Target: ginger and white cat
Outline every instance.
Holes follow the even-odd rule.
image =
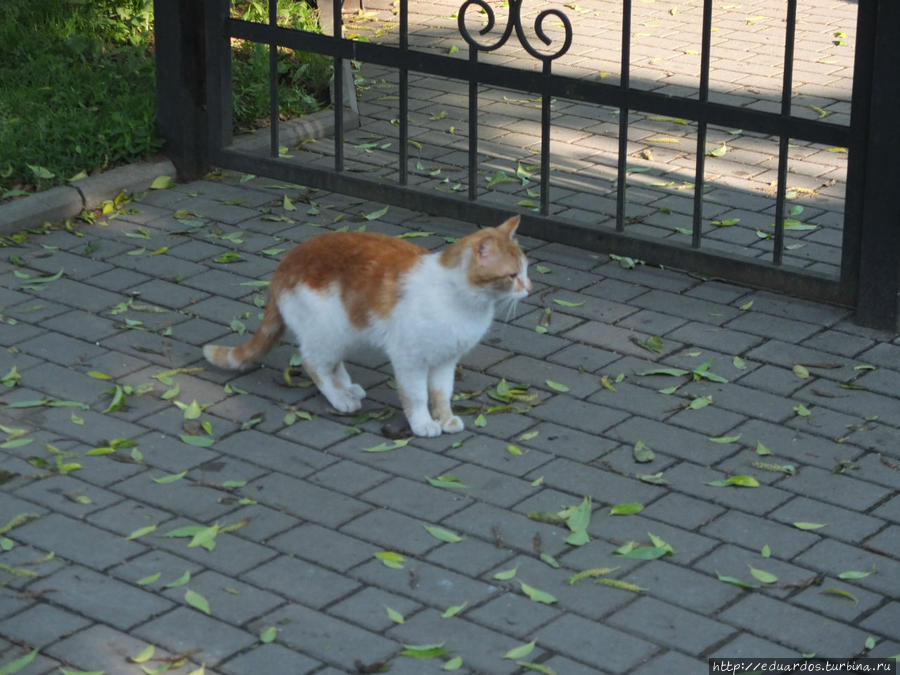
[[[527,274],[527,262],[514,237],[520,218],[514,217],[494,228],[486,228],[465,237],[440,252],[432,253],[406,240],[373,233],[326,233],[293,248],[277,267],[271,282],[265,313],[257,333],[239,348],[207,344],[202,351],[209,362],[222,368],[239,369],[253,364],[277,345],[287,325],[297,339],[304,368],[333,407],[340,412],[359,411],[366,391],[352,381],[343,363],[346,354],[361,344],[383,349],[392,363],[404,412],[415,435],[431,437],[464,429],[463,421],[450,409],[455,369],[460,358],[480,341],[491,324],[497,303],[514,302],[526,296],[532,287]]]

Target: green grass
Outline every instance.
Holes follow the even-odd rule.
[[[156,103],[152,24],[152,0],[4,0],[0,20],[0,201],[65,182],[76,175],[94,172],[149,157],[163,146],[156,130]],[[326,103],[331,75],[330,61],[321,57],[284,51],[279,60],[280,110],[285,118],[317,110]],[[253,128],[268,118],[268,48],[247,43],[234,46],[234,121],[237,129]],[[279,23],[309,30],[317,30],[314,11],[304,2],[279,1]],[[259,0],[238,1],[235,14],[250,20],[266,20],[266,3]]]

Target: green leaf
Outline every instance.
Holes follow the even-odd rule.
[[[259,638],[260,642],[264,644],[268,644],[274,641],[277,636],[277,628],[274,626],[270,626],[265,629],[260,633]]]
[[[401,624],[405,623],[405,619],[402,614],[392,608],[385,605],[385,609],[389,618],[391,619],[391,621],[397,624]]]
[[[180,434],[179,437],[181,441],[191,446],[204,448],[212,446],[215,442],[215,439],[207,436],[197,436],[189,434]]]
[[[800,364],[793,365],[793,371],[796,376],[801,379],[807,379],[810,377],[810,373],[808,369],[804,366]]]
[[[432,658],[449,653],[449,650],[443,648],[445,643],[441,643],[422,645],[403,645],[404,649],[399,654],[412,658]]]
[[[476,417],[473,422],[475,426],[481,428],[486,427],[487,423],[486,417],[483,413],[479,413]]]
[[[638,440],[633,449],[633,456],[636,462],[641,463],[645,463],[652,462],[655,458],[655,452],[647,446],[643,441]]]
[[[560,383],[550,380],[546,380],[545,382],[548,387],[556,391],[564,393],[570,391],[570,388],[564,384]]]
[[[162,572],[157,572],[157,573],[149,575],[140,579],[134,583],[139,586],[144,586],[153,583],[158,580],[161,576]]]
[[[520,580],[519,582],[521,589],[532,601],[544,604],[551,604],[557,602],[557,598],[549,593],[542,591],[531,586]]]
[[[709,438],[708,440],[715,443],[725,444],[729,444],[737,442],[741,438],[740,434],[732,436],[728,436]]]
[[[363,451],[372,453],[392,451],[406,446],[413,439],[409,438],[401,439],[389,442],[387,441],[375,446],[368,448],[364,448]]]
[[[864,643],[865,649],[870,650],[874,648],[876,644],[875,638],[871,635],[866,638],[866,639]]]
[[[635,474],[635,477],[643,482],[658,485],[669,485],[668,481],[663,477],[663,472],[661,471],[654,474]]]
[[[433,486],[442,488],[463,489],[470,487],[462,483],[459,477],[453,476],[439,476],[435,478],[426,476],[427,482]]]
[[[449,607],[441,614],[442,618],[450,618],[459,614],[468,604],[467,600],[461,604]]]
[[[721,146],[707,152],[708,156],[716,157],[720,157],[724,156],[727,152],[728,148],[724,141]]]
[[[856,605],[858,605],[858,599],[851,593],[845,590],[832,587],[824,588],[819,591],[820,593],[825,594],[833,595],[847,599],[851,601]]]
[[[150,185],[150,189],[157,190],[168,189],[174,187],[176,184],[170,176],[161,175],[157,177],[152,181]]]
[[[450,659],[443,665],[442,670],[449,671],[454,671],[459,669],[462,665],[463,661],[460,656],[455,656]]]
[[[507,659],[516,660],[524,658],[532,653],[536,645],[536,639],[530,642],[511,649],[506,652],[503,658]]]
[[[215,547],[215,539],[219,532],[219,525],[217,523],[212,526],[203,528],[196,532],[187,546],[191,548],[196,547],[202,547],[211,552]]]
[[[875,572],[875,566],[873,563],[873,567],[871,571],[860,571],[852,570],[843,572],[838,574],[838,578],[844,580],[853,580],[865,578],[869,576]]]
[[[611,507],[610,511],[610,515],[631,515],[639,513],[644,509],[643,505],[639,503],[625,503],[621,504],[617,504]]]
[[[385,206],[382,208],[367,214],[362,214],[363,218],[368,221],[371,221],[379,219],[387,213],[389,209],[389,206]]]
[[[451,531],[440,527],[428,525],[424,525],[424,527],[432,536],[441,541],[449,543],[456,543],[462,541],[462,537]]]
[[[406,559],[401,555],[395,552],[389,551],[382,551],[374,554],[374,557],[381,561],[385,566],[394,569],[404,569],[403,561]]]
[[[820,529],[826,526],[827,524],[814,523],[810,522],[801,522],[792,523],[796,528],[807,531]]]
[[[727,583],[746,589],[753,589],[758,588],[758,586],[741,580],[735,577],[723,575],[716,571],[716,573],[718,580]]]
[[[173,474],[165,476],[158,478],[154,478],[153,481],[159,484],[168,484],[173,483],[184,478],[187,472],[188,471],[184,471],[177,474]]]
[[[135,530],[129,534],[126,538],[127,540],[131,540],[139,538],[156,530],[157,526],[156,524],[144,527]]]
[[[755,568],[751,565],[748,565],[752,576],[762,583],[767,584],[776,583],[778,580],[778,576],[763,570]]]
[[[579,307],[585,304],[585,301],[576,302],[572,302],[564,300],[558,299],[553,299],[553,302],[558,305],[569,308]]]
[[[568,584],[572,585],[586,578],[594,578],[606,575],[621,568],[618,566],[612,568],[594,568],[585,570],[577,573],[568,579]]]
[[[772,451],[768,448],[761,442],[758,441],[756,449],[756,453],[761,456],[771,455]]]
[[[767,544],[762,547],[762,548],[760,553],[763,558],[770,558],[771,554],[771,548]]]
[[[792,408],[795,413],[799,416],[803,417],[810,416],[811,412],[802,404],[798,404]]]
[[[176,588],[184,585],[188,583],[191,578],[191,574],[189,570],[184,572],[182,576],[164,585],[164,588]]]
[[[561,567],[560,563],[551,555],[545,552],[541,552],[539,558],[544,562],[555,569],[557,569]]]
[[[494,579],[501,580],[510,580],[514,578],[517,574],[518,566],[511,569],[495,573],[493,576]]]
[[[38,649],[36,649],[29,653],[0,667],[0,675],[13,675],[26,667],[34,660],[38,653]]]
[[[639,593],[650,589],[614,579],[604,578],[595,580],[595,583],[604,585],[627,591]]]
[[[745,370],[747,367],[745,360],[737,356],[734,356],[732,361],[733,367],[738,370]]]
[[[209,604],[205,597],[198,593],[190,589],[187,589],[185,594],[184,599],[189,605],[210,616],[211,612]]]
[[[640,376],[665,375],[677,377],[689,374],[691,371],[675,368],[656,368],[658,369],[653,369],[639,373]]]
[[[155,653],[155,646],[151,644],[144,648],[141,652],[136,655],[132,657],[128,657],[128,661],[129,660],[134,663],[144,663],[152,658]]]
[[[694,398],[690,403],[688,407],[692,410],[699,410],[707,407],[713,403],[711,394],[706,396],[698,397]]]

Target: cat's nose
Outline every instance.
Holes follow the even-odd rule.
[[[524,276],[521,281],[523,287],[526,292],[529,293],[531,292],[533,287],[530,279],[526,276]]]

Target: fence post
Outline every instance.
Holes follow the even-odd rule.
[[[895,0],[869,0],[877,4],[874,39],[872,46],[871,99],[866,146],[861,228],[859,280],[856,321],[862,325],[894,331],[898,330],[898,293],[900,289],[900,201],[897,196],[898,158],[900,154],[900,131],[897,120],[897,112],[900,108],[900,80],[897,76],[897,66],[900,62],[900,4]]]
[[[204,176],[210,169],[208,148],[206,92],[206,56],[204,30],[204,14],[207,0],[154,0],[154,30],[156,69],[157,121],[158,128],[166,143],[165,152],[176,167],[179,181],[190,181]]]

